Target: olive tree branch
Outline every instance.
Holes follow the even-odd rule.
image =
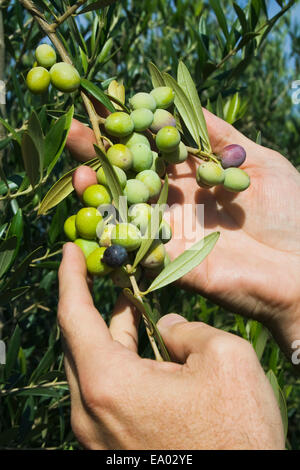
[[[31,0],[20,0],[25,9],[31,13],[33,17],[40,27],[49,38],[57,50],[59,54],[63,61],[69,64],[73,65],[72,61],[63,45],[56,35],[54,26],[49,24],[45,19],[43,14],[34,6]],[[81,90],[80,93],[93,128],[97,144],[105,154],[105,148],[102,139],[99,125],[98,116],[96,112],[92,103],[86,94]]]
[[[76,12],[78,8],[87,2],[87,0],[80,0],[75,3],[75,4],[68,8],[64,14],[57,18],[55,22],[51,25],[51,28],[55,30],[56,28],[62,24],[62,23]]]

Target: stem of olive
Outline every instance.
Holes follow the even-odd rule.
[[[148,338],[154,353],[156,361],[163,362],[163,359],[161,355],[153,335],[153,331],[152,327],[147,318],[144,314],[142,314]],[[141,297],[139,289],[134,275],[133,274],[129,276],[129,277],[132,287],[134,294],[139,301],[143,303],[142,297]],[[132,266],[128,265],[126,267],[130,273],[131,267]]]

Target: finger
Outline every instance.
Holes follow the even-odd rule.
[[[79,121],[73,118],[67,140],[66,145],[72,155],[76,160],[84,162],[96,157],[95,149],[93,145],[96,144],[96,139],[93,130],[88,127]]]
[[[140,318],[140,314],[134,306],[121,294],[118,299],[113,312],[110,323],[110,331],[113,339],[118,341],[126,347],[134,352],[138,352],[138,326]]]
[[[249,139],[241,133],[230,124],[203,108],[205,118],[210,141],[213,151],[217,154],[226,146],[232,144],[238,144],[244,147],[247,153],[256,150],[257,151],[260,147],[254,142]]]
[[[82,369],[89,368],[90,362],[92,363],[93,356],[100,353],[105,364],[105,356],[109,353],[114,343],[110,333],[102,317],[94,306],[87,282],[86,264],[84,256],[80,248],[71,242],[64,245],[63,254],[63,259],[59,271],[59,295],[58,320],[67,346],[72,356],[77,369]]]
[[[199,353],[205,349],[205,343],[217,334],[223,334],[220,331],[201,322],[189,322],[182,316],[175,314],[168,314],[160,319],[157,325],[167,348],[173,360],[184,364],[189,355],[193,353]]]
[[[72,177],[72,183],[75,190],[78,196],[81,198],[85,189],[91,185],[96,184],[97,184],[97,176],[95,171],[91,168],[87,166],[81,166],[75,170]]]

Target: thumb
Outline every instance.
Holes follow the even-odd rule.
[[[212,336],[217,334],[218,330],[201,322],[188,322],[183,316],[176,314],[169,314],[162,317],[157,324],[158,328],[172,359],[177,362],[184,363],[190,354],[203,352],[206,343]]]

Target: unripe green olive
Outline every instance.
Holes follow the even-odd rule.
[[[162,177],[165,175],[166,171],[166,166],[165,162],[163,158],[159,157],[158,153],[154,151],[152,151],[153,158],[153,162],[151,167],[150,169],[154,171],[161,177]]]
[[[171,240],[172,236],[172,230],[169,224],[163,219],[159,229],[159,239],[165,244],[169,242]]]
[[[82,239],[81,238],[77,238],[74,243],[81,248],[86,259],[95,249],[99,248],[99,244],[95,241]]]
[[[149,226],[151,218],[152,211],[152,207],[148,204],[144,203],[139,203],[131,206],[129,210],[129,218],[130,222],[139,228],[140,232],[144,235]]]
[[[42,44],[37,47],[37,48],[35,52],[35,56],[38,64],[43,67],[48,68],[52,67],[56,62],[56,53],[55,51],[50,45],[46,44]]]
[[[100,246],[107,247],[111,245],[111,240],[112,230],[114,229],[115,225],[113,224],[107,224],[105,225],[100,238]]]
[[[133,132],[134,128],[134,123],[131,116],[124,112],[119,111],[112,113],[106,118],[105,123],[105,128],[108,134],[117,137],[125,137],[129,135]]]
[[[102,262],[103,255],[106,249],[105,247],[99,247],[93,251],[86,259],[87,269],[89,273],[95,276],[104,276],[111,272],[112,268]]]
[[[161,87],[154,88],[150,93],[150,94],[155,100],[157,108],[167,109],[168,108],[174,103],[175,95],[174,91],[169,87],[165,86],[161,86]]]
[[[75,223],[76,229],[80,237],[90,240],[95,239],[100,230],[99,229],[98,224],[103,224],[103,219],[101,215],[96,208],[92,207],[86,207],[79,210],[76,216]]]
[[[167,153],[163,153],[162,156],[168,163],[174,164],[178,164],[182,163],[186,160],[188,156],[188,152],[186,147],[184,143],[180,142],[179,146],[174,150],[171,152]]]
[[[75,224],[76,215],[71,215],[73,216],[68,217],[65,222],[64,225],[64,232],[67,237],[70,241],[75,241],[77,237],[77,232]]]
[[[126,174],[122,169],[115,165],[113,165],[113,167],[119,182],[122,189],[125,187],[127,180]],[[98,183],[104,185],[104,186],[108,186],[108,185],[104,171],[102,167],[101,166],[97,172],[97,177]]]
[[[174,151],[179,145],[180,143],[180,134],[178,130],[174,127],[172,126],[166,126],[159,130],[159,131],[156,136],[156,143],[157,147],[161,152],[165,152],[165,153]]]
[[[116,225],[112,231],[111,238],[112,244],[122,245],[128,252],[134,251],[138,249],[141,243],[142,239],[141,234],[138,228],[134,225],[130,223],[121,223]]]
[[[214,162],[205,162],[200,165],[197,170],[196,176],[197,182],[206,185],[213,186],[218,185],[223,183],[225,176],[225,172],[221,166]]]
[[[136,94],[129,100],[131,106],[133,110],[137,109],[144,108],[148,109],[154,112],[156,108],[156,102],[153,96],[152,96],[148,93],[142,92],[140,92]]]
[[[139,132],[144,131],[149,128],[152,123],[154,117],[152,111],[148,109],[144,108],[140,108],[133,111],[132,111],[130,115],[134,123],[134,129]]]
[[[239,168],[229,168],[225,170],[225,178],[223,184],[223,185],[228,191],[235,192],[240,192],[245,190],[249,187],[250,183],[250,178],[248,174],[243,170]]]
[[[80,84],[80,76],[77,70],[70,64],[64,62],[60,62],[55,64],[51,67],[50,72],[51,82],[54,87],[61,91],[66,93],[70,93],[75,91],[79,88]]]
[[[96,208],[101,205],[104,204],[111,204],[111,196],[109,192],[105,186],[99,184],[95,184],[86,188],[83,194],[83,201],[86,206],[94,207]]]
[[[141,264],[143,267],[152,269],[160,266],[164,264],[165,253],[166,253],[164,244],[159,241],[155,241],[149,251],[143,259],[142,258]]]
[[[131,287],[131,283],[129,277],[129,276],[124,269],[123,267],[116,269],[112,272],[110,276],[114,284],[115,285],[122,288],[127,288]],[[137,282],[140,280],[141,276],[141,271],[142,273],[140,266],[138,266],[133,274]]]
[[[147,202],[149,198],[149,191],[146,185],[140,181],[139,181],[135,179],[129,179],[126,184],[124,191],[124,195],[127,197],[127,201],[128,205]]]
[[[144,268],[144,271],[147,278],[153,279],[157,277],[164,268],[169,265],[171,261],[169,256],[166,252],[163,264],[155,268]]]
[[[169,111],[162,109],[156,109],[153,116],[153,121],[150,127],[151,131],[156,134],[161,128],[168,126],[176,127],[176,121],[174,117]]]
[[[121,143],[125,145],[130,148],[134,145],[137,144],[144,144],[148,146],[150,149],[150,145],[149,141],[146,136],[142,134],[137,132],[133,132],[132,134],[125,138],[120,139]]]
[[[133,162],[133,156],[131,150],[126,146],[122,144],[115,144],[110,147],[107,152],[107,156],[112,165],[114,165],[120,168],[125,171],[129,170],[132,166]]]
[[[160,192],[161,188],[161,181],[157,173],[151,170],[144,170],[137,174],[136,179],[143,182],[147,187],[149,191],[149,198],[157,196]]]
[[[40,67],[35,67],[30,70],[27,75],[26,82],[28,89],[34,94],[40,94],[45,93],[48,89],[50,82],[50,73],[45,68],[38,66]]]
[[[131,152],[133,156],[133,162],[132,166],[134,171],[138,173],[139,172],[150,168],[153,162],[153,157],[152,152],[150,148],[144,144],[135,144],[130,147]]]

